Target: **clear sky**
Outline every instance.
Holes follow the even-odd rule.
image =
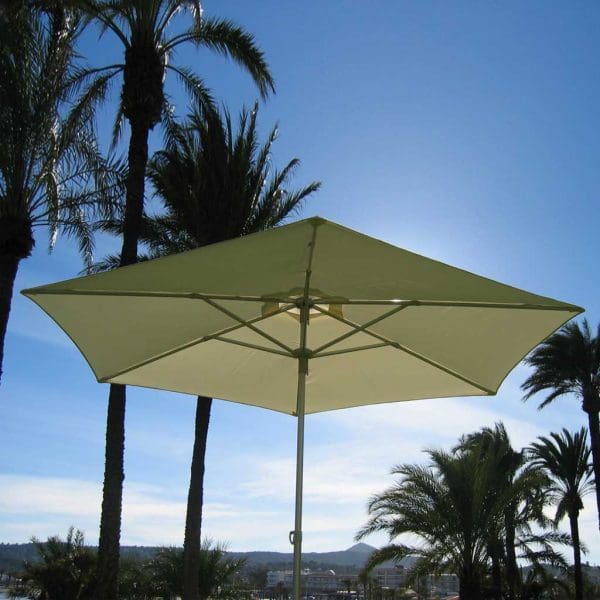
[[[277,82],[277,94],[260,107],[259,119],[264,132],[279,120],[281,134],[274,148],[275,165],[297,156],[303,161],[294,183],[323,180],[322,190],[307,202],[299,218],[317,214],[399,246],[530,291],[582,305],[594,326],[599,320],[597,263],[600,247],[597,225],[600,188],[600,5],[595,2],[357,2],[205,0],[205,14],[231,18],[253,33],[265,53]],[[0,402],[0,541],[13,542],[65,532],[70,524],[84,530],[89,543],[97,542],[103,471],[105,421],[108,387],[96,383],[85,361],[68,339],[29,301],[16,294],[9,324]],[[388,471],[394,464],[423,460],[423,447],[451,447],[460,435],[503,420],[517,448],[564,426],[574,430],[587,422],[576,399],[563,398],[539,413],[536,402],[522,403],[519,387],[528,371],[518,366],[494,398],[436,400],[351,409],[307,417],[306,428],[304,550],[323,551],[349,547],[358,528],[366,521],[366,499],[393,482]],[[287,534],[293,527],[295,419],[267,411],[216,400],[208,439],[204,534],[229,543],[231,549],[291,551]],[[193,434],[194,397],[129,388],[126,427],[126,473],[122,538],[124,544],[182,544]],[[206,52],[181,51],[175,59],[195,69],[234,114],[258,97],[248,77],[236,67]],[[61,238],[53,255],[47,255],[47,234],[39,231],[34,255],[22,263],[15,290],[76,276],[82,265],[71,242]],[[581,526],[590,562],[600,564],[600,543],[592,497],[587,498]],[[97,63],[114,61],[118,49],[108,34],[102,40],[88,39],[83,49]],[[106,138],[116,95],[100,118],[99,126]],[[186,112],[184,96],[173,93],[179,113]],[[101,257],[110,244],[98,244],[97,257]],[[161,138],[158,132],[151,138],[155,149]]]

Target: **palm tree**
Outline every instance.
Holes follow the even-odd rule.
[[[74,48],[81,29],[81,22],[74,13],[57,5],[47,13],[29,7],[10,12],[10,16],[0,15],[0,129],[2,136],[0,147],[0,377],[2,370],[5,338],[15,278],[21,261],[30,256],[35,244],[35,229],[48,228],[50,235],[50,249],[54,246],[58,232],[75,237],[86,262],[91,261],[92,243],[88,221],[99,210],[102,197],[108,203],[116,190],[114,173],[99,153],[93,131],[93,109],[85,94],[79,94],[80,71]]]
[[[599,421],[600,409],[600,324],[594,337],[587,319],[581,323],[573,322],[567,324],[532,351],[524,362],[535,370],[521,386],[526,393],[524,401],[541,391],[550,392],[537,408],[542,409],[558,397],[571,393],[582,401],[582,410],[587,414],[592,454],[599,528],[600,528],[600,425]]]
[[[587,431],[583,428],[573,435],[566,429],[562,429],[562,434],[551,433],[549,438],[540,436],[539,441],[532,444],[529,452],[533,464],[538,465],[548,473],[553,482],[550,489],[556,497],[557,503],[555,522],[557,525],[564,517],[568,515],[573,545],[574,560],[575,600],[583,600],[583,581],[581,563],[581,547],[578,522],[579,513],[583,508],[582,497],[591,491],[592,487],[591,477],[592,469],[589,462],[590,454],[590,449],[587,444]]]
[[[143,219],[140,239],[150,252],[142,258],[153,258],[196,248],[273,227],[280,223],[297,209],[305,198],[320,187],[317,181],[297,191],[289,191],[284,187],[300,162],[294,158],[280,171],[270,171],[270,152],[277,135],[277,127],[273,128],[264,144],[260,146],[257,129],[258,105],[250,112],[242,110],[236,133],[227,110],[222,115],[215,111],[198,109],[190,116],[187,124],[169,127],[165,149],[156,153],[149,166],[148,176],[165,209],[163,214]],[[197,599],[197,578],[200,547],[206,445],[212,398],[198,397],[195,420],[195,436],[188,496],[184,545],[184,599]],[[115,233],[122,232],[123,222],[105,222],[105,229]],[[111,257],[101,268],[113,267],[117,258]]]
[[[527,464],[524,451],[517,451],[512,447],[508,433],[502,423],[496,423],[494,428],[485,427],[478,431],[465,436],[460,441],[454,451],[471,451],[476,449],[484,455],[490,455],[497,466],[494,488],[502,493],[511,493],[512,499],[505,507],[503,513],[503,540],[490,540],[490,553],[495,594],[498,599],[503,597],[500,563],[505,562],[507,588],[506,597],[510,600],[517,598],[521,583],[520,572],[517,559],[517,547],[530,554],[528,547],[530,542],[541,543],[542,539],[552,538],[552,533],[542,534],[532,537],[531,522],[535,521],[540,527],[548,524],[543,510],[549,500],[545,490],[549,480],[536,465]]]
[[[227,555],[226,545],[218,543],[214,544],[211,540],[205,540],[202,545],[200,551],[199,578],[199,591],[198,595],[201,600],[206,600],[221,588],[233,585],[235,576],[237,576],[246,563],[246,558],[234,558]],[[218,596],[223,596],[222,592]]]
[[[137,261],[137,244],[143,211],[145,172],[148,159],[148,133],[169,114],[164,88],[165,75],[169,71],[174,72],[189,93],[200,102],[212,106],[212,100],[201,79],[187,68],[170,63],[169,57],[178,46],[189,42],[198,47],[205,47],[230,57],[243,67],[251,75],[264,99],[274,88],[274,82],[262,53],[257,47],[252,36],[228,20],[204,18],[200,0],[84,0],[82,4],[92,16],[100,22],[103,30],[110,30],[123,46],[125,54],[124,64],[114,64],[97,70],[106,72],[98,81],[95,92],[100,98],[105,94],[112,77],[122,74],[123,82],[114,133],[117,137],[124,117],[129,123],[131,132],[128,157],[129,170],[126,185],[126,202],[121,261],[122,266]],[[191,14],[192,24],[187,30],[168,36],[175,15],[186,9]]]
[[[504,509],[511,498],[510,494],[495,490],[497,462],[477,448],[471,451],[454,454],[433,450],[427,451],[431,462],[426,466],[404,464],[394,467],[392,473],[403,477],[395,485],[371,498],[368,505],[370,519],[357,535],[357,540],[376,532],[388,533],[390,541],[406,532],[417,535],[423,542],[421,548],[391,543],[372,554],[367,565],[368,569],[389,559],[399,560],[409,555],[421,557],[413,572],[414,576],[448,570],[457,574],[460,581],[460,596],[462,600],[480,600],[482,596],[482,583],[489,559],[489,540],[500,536]]]
[[[39,559],[31,563],[26,563],[18,581],[10,591],[14,597],[22,597],[37,598],[41,600],[81,600],[87,596],[91,587],[96,558],[95,553],[89,548],[85,546],[83,533],[79,530],[75,531],[71,527],[64,542],[59,536],[49,537],[46,542],[41,542],[33,537],[32,541],[39,555]]]
[[[82,0],[82,4],[92,16],[100,22],[103,30],[110,30],[124,47],[124,63],[107,66],[95,89],[96,97],[104,96],[113,77],[122,74],[123,81],[114,135],[117,139],[123,118],[128,121],[131,131],[128,154],[128,170],[120,265],[132,264],[137,260],[137,248],[144,206],[145,173],[148,160],[148,132],[169,115],[164,88],[164,79],[167,71],[174,72],[186,88],[197,100],[210,106],[212,101],[201,80],[190,69],[169,63],[169,57],[180,44],[189,43],[221,53],[233,59],[249,72],[263,97],[274,90],[274,83],[262,53],[257,47],[252,36],[228,20],[203,18],[200,0]],[[126,398],[125,387],[113,384],[110,389],[107,419],[105,466],[99,545],[99,583],[96,600],[116,600],[123,482],[124,424]],[[193,22],[187,30],[170,34],[174,17],[183,9],[189,11]]]
[[[571,589],[568,583],[565,579],[556,576],[556,574],[550,573],[545,569],[532,568],[528,572],[523,582],[521,596],[522,600],[547,600],[551,598],[568,600]]]
[[[204,540],[200,548],[197,578],[198,582],[197,594],[201,600],[205,600],[220,588],[231,583],[232,579],[241,569],[245,565],[246,559],[237,559],[227,556],[226,547],[222,544],[216,544],[209,540]],[[183,592],[182,578],[184,567],[184,559],[182,550],[178,548],[162,548],[150,562],[147,567],[150,577],[150,585],[149,596],[158,596],[166,598],[173,598],[181,596]]]
[[[554,545],[570,543],[569,537],[552,531],[537,533],[532,532],[531,521],[544,525],[547,519],[540,515],[548,495],[536,496],[532,489],[547,482],[536,467],[525,469],[508,480],[507,473],[514,469],[515,459],[503,426],[497,425],[494,430],[487,428],[464,437],[453,453],[429,450],[430,463],[426,466],[402,465],[395,467],[392,472],[403,477],[394,486],[373,497],[368,506],[371,519],[358,533],[357,540],[373,532],[386,532],[391,540],[402,534],[415,534],[424,542],[420,547],[392,544],[374,552],[367,563],[367,570],[388,559],[398,560],[412,554],[420,558],[411,573],[412,580],[432,573],[455,572],[460,578],[460,599],[479,600],[484,593],[484,582],[488,576],[490,563],[493,588],[485,591],[485,596],[502,597],[499,583],[501,562],[508,564],[504,543],[508,539],[521,552],[515,559],[525,559],[538,569],[544,563],[562,567],[565,561],[554,549]]]

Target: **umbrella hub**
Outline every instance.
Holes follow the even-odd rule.
[[[308,308],[308,320],[326,315],[333,315],[342,318],[342,304],[330,304],[327,298],[323,297],[310,297],[306,299],[301,296],[291,298],[289,303],[281,302],[272,306],[277,310],[283,310],[288,315],[300,321],[303,306]]]
[[[314,353],[311,349],[307,348],[297,348],[292,351],[292,356],[302,361],[307,361],[314,357]]]

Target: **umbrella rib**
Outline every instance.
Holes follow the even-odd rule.
[[[244,328],[247,322],[248,323],[252,324],[263,321],[278,314],[286,313],[296,306],[293,304],[287,304],[279,306],[279,308],[273,311],[255,318],[243,323],[240,323],[219,331],[213,334],[208,335],[198,339],[199,342],[205,342],[238,330]]]
[[[352,347],[344,349],[321,353],[315,356],[311,356],[311,358],[320,358],[342,354],[350,353],[360,351],[386,347],[391,345],[387,342],[381,342],[381,343]]]
[[[289,303],[295,303],[297,298],[286,296],[258,296],[215,294],[206,294],[195,292],[128,291],[116,290],[39,289],[34,288],[23,289],[21,293],[27,296],[46,295],[108,296],[123,297],[139,297],[174,298],[206,300],[206,299],[251,302]],[[573,305],[552,305],[529,303],[514,303],[465,301],[423,300],[403,300],[397,299],[381,300],[349,299],[336,297],[330,298],[318,297],[315,301],[315,309],[318,304],[342,305],[389,306],[396,306],[400,305],[417,307],[422,306],[443,306],[473,308],[497,308],[531,310],[568,311],[579,313],[581,309]]]
[[[249,321],[226,328],[215,333],[197,338],[161,353],[157,354],[152,357],[129,366],[126,368],[99,379],[98,382],[106,382],[112,379],[161,359],[199,344],[216,339],[223,342],[228,342],[232,343],[232,340],[220,337],[222,336],[245,327],[245,323],[256,323],[267,319],[275,315],[288,311],[293,305],[283,305],[277,310],[266,315],[262,315]],[[245,343],[237,342],[240,345],[244,345],[267,352],[278,354],[291,357],[291,353]]]
[[[312,266],[314,254],[314,250],[316,243],[317,226],[313,226],[313,232],[311,240],[309,244],[309,252],[306,271],[305,272],[305,278],[303,294],[303,300],[305,305],[309,303],[310,281],[312,273]],[[300,337],[305,338],[305,335]],[[305,339],[304,340],[304,346],[305,344]],[[302,347],[302,340],[301,345]]]
[[[283,351],[265,347],[259,345],[228,338],[223,338],[219,336],[212,336],[212,339],[225,343],[236,345],[258,350],[291,358],[295,358],[295,355]]]
[[[333,299],[319,298],[319,303],[323,304],[338,305],[356,305],[375,306],[400,305],[418,307],[440,307],[487,308],[518,309],[525,310],[543,310],[564,312],[566,310],[571,310],[574,312],[581,312],[581,309],[573,305],[553,305],[529,303],[521,303],[473,301],[421,300],[405,300],[399,299],[377,300],[332,298]]]
[[[323,350],[332,346],[356,334],[366,330],[373,325],[399,312],[407,307],[409,305],[404,304],[397,306],[391,310],[361,325],[352,325],[353,329],[350,331],[320,346],[313,351],[313,356],[319,355]],[[330,313],[326,310],[316,305],[313,308],[324,314],[328,314]],[[345,324],[350,324],[350,321]]]
[[[203,300],[212,307],[222,312],[233,319],[239,322],[241,325],[246,327],[256,333],[260,336],[275,344],[284,350],[290,355],[293,355],[293,350],[281,341],[257,328],[250,321],[246,321],[231,311],[221,306],[216,302],[210,298],[204,297]]]
[[[198,339],[160,354],[156,355],[151,358],[129,366],[126,368],[113,373],[109,375],[98,379],[99,383],[104,383],[109,382],[115,378],[177,353],[195,345],[198,345],[204,342],[214,340],[226,343],[233,344],[287,357],[294,357],[290,353],[245,342],[221,337],[217,334]]]
[[[459,373],[452,369],[443,365],[438,362],[407,347],[400,343],[385,337],[368,329],[363,329],[364,333],[379,340],[387,345],[404,352],[458,379],[483,391],[485,394],[494,395],[494,391]],[[358,329],[359,325],[329,312],[329,316],[345,324]],[[343,354],[343,351],[338,352]]]
[[[206,294],[195,292],[181,292],[118,290],[89,290],[67,289],[55,289],[39,290],[35,288],[23,289],[21,293],[27,296],[45,295],[108,296],[122,297],[173,298],[205,300],[206,299],[217,300],[270,303],[294,303],[295,299],[288,296],[274,297],[276,296],[254,296],[238,295],[216,294]]]

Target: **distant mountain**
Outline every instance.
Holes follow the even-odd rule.
[[[339,571],[343,569],[356,570],[363,567],[368,557],[376,548],[364,543],[358,543],[345,550],[328,552],[311,552],[303,553],[302,560],[303,566],[314,570],[331,569]],[[255,551],[251,552],[228,552],[232,557],[246,559],[248,568],[263,567],[271,569],[291,569],[293,561],[293,552],[285,553],[265,551]],[[36,560],[37,554],[33,544],[0,544],[0,569],[18,569],[24,560]],[[159,548],[156,547],[133,546],[122,546],[122,555],[143,560],[149,560]],[[411,567],[415,559],[410,557],[401,563],[406,567]]]
[[[363,543],[359,543],[345,550],[341,551],[323,552],[303,552],[302,559],[303,565],[312,568],[335,568],[343,567],[348,568],[352,567],[357,568],[361,568],[365,563],[368,557],[376,548]],[[266,552],[256,551],[252,552],[230,552],[228,553],[237,558],[245,558],[249,566],[264,566],[284,568],[291,567],[293,560],[293,553]]]
[[[346,550],[346,552],[362,553],[369,554],[376,550],[376,548],[365,543],[357,543],[351,547]]]

